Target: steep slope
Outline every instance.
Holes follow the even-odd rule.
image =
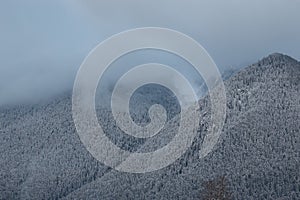
[[[227,93],[227,118],[220,141],[209,155],[203,159],[199,159],[199,149],[209,121],[204,119],[199,128],[199,136],[191,147],[182,157],[169,167],[155,172],[143,174],[136,174],[120,173],[105,166],[95,160],[87,151],[81,143],[76,133],[72,118],[70,93],[43,104],[0,109],[0,146],[1,150],[0,159],[0,199],[7,199],[55,199],[60,198],[75,199],[199,199],[203,182],[225,174],[234,199],[274,199],[279,198],[300,199],[300,163],[299,159],[300,147],[300,63],[290,57],[279,54],[272,54],[255,64],[243,69],[225,82]],[[202,118],[209,119],[209,99],[205,98],[199,102],[203,108],[202,113],[208,113]],[[165,131],[169,132],[175,128],[172,123]],[[99,117],[106,117],[103,111],[99,111]]]

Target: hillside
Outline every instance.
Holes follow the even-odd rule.
[[[226,122],[219,142],[211,153],[203,159],[199,159],[199,149],[209,123],[209,98],[200,99],[203,119],[199,127],[199,135],[195,140],[192,146],[182,157],[173,164],[159,171],[143,174],[136,174],[120,173],[105,166],[93,158],[81,143],[76,133],[72,118],[71,107],[71,93],[63,95],[51,101],[33,105],[0,108],[0,199],[113,199],[199,199],[203,182],[223,175],[227,178],[230,190],[234,199],[300,199],[300,193],[300,90],[300,63],[289,56],[278,54],[272,54],[257,63],[247,67],[225,81],[227,100],[227,113]],[[113,126],[107,126],[108,135],[118,144],[129,150],[136,151],[144,141],[132,141],[116,132]],[[170,122],[163,131],[168,134],[173,130],[177,115],[170,112]],[[104,124],[111,120],[105,110],[98,110],[99,121]],[[168,135],[159,146],[167,142],[172,135]],[[131,141],[131,145],[126,145],[124,141]],[[176,100],[172,100],[176,105]],[[157,140],[152,143],[156,144]]]

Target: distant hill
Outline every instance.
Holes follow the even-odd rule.
[[[82,144],[76,132],[71,113],[71,94],[66,94],[48,102],[32,105],[8,107],[0,107],[0,199],[152,199],[199,199],[203,190],[203,182],[225,175],[229,189],[234,199],[300,199],[300,66],[299,62],[288,56],[276,53],[268,56],[227,78],[225,82],[227,101],[227,117],[220,140],[211,153],[203,159],[199,159],[199,151],[201,147],[201,142],[209,124],[210,103],[208,96],[200,100],[202,120],[199,126],[199,134],[190,148],[181,158],[171,165],[159,171],[143,174],[135,174],[121,173],[107,167],[93,158]],[[144,141],[121,136],[112,125],[107,125],[108,134],[115,143],[128,150],[136,151]],[[169,97],[159,101],[166,102],[173,102],[175,106],[170,114],[170,122],[163,131],[166,135],[158,146],[164,145],[172,137],[172,133],[176,128],[175,123],[178,109],[175,98]],[[110,114],[103,110],[98,110],[99,122],[105,124],[111,122]],[[135,100],[143,99],[142,90]],[[151,104],[157,99],[148,99]],[[153,144],[157,144],[157,140],[153,140]],[[138,113],[134,113],[138,119]]]

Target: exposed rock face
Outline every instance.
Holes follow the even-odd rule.
[[[225,175],[234,199],[300,199],[300,78],[300,62],[281,54],[273,54],[240,71],[226,81],[225,85],[227,92],[227,117],[220,140],[213,152],[203,159],[199,159],[199,152],[202,140],[209,123],[209,99],[200,100],[203,119],[199,127],[199,136],[187,152],[171,166],[155,172],[143,174],[133,174],[121,173],[111,169],[98,162],[89,153],[82,144],[76,133],[72,118],[70,93],[44,104],[7,108],[0,108],[0,199],[55,199],[59,198],[74,199],[199,199],[203,182]],[[106,117],[105,111],[99,111],[99,117]],[[167,132],[177,128],[173,125],[165,130]],[[135,146],[124,146],[128,149],[138,147],[140,143]],[[108,125],[107,131],[114,129]],[[124,141],[130,140],[126,137]]]

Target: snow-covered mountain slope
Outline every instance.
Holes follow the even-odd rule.
[[[61,198],[70,199],[199,199],[203,182],[225,174],[227,178],[232,196],[236,199],[300,199],[300,62],[281,54],[273,54],[240,71],[226,81],[225,85],[227,92],[227,113],[226,122],[219,142],[211,153],[203,159],[199,159],[199,149],[209,123],[209,98],[200,100],[203,119],[199,127],[199,135],[195,140],[192,146],[182,157],[173,164],[159,171],[143,174],[131,174],[118,172],[105,166],[93,158],[81,143],[72,120],[71,105],[71,94],[65,94],[51,101],[35,105],[20,106],[0,108],[0,199],[57,199]],[[125,144],[130,138],[123,138],[118,135],[112,125],[108,125],[108,134],[126,149],[133,150],[137,149],[144,141],[131,141],[131,145]],[[164,129],[165,133],[176,131],[175,115],[168,126]],[[98,109],[98,117],[103,119],[100,123],[109,123],[106,111]],[[168,141],[169,137],[165,137],[162,142]]]

